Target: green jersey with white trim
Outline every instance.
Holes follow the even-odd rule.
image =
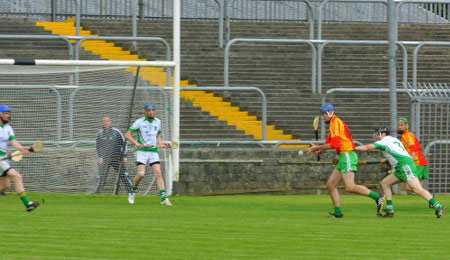
[[[161,133],[161,121],[157,118],[153,118],[149,119],[145,116],[136,120],[133,124],[128,130],[133,133],[137,133],[138,137],[137,142],[141,144],[149,146],[154,146],[150,148],[137,148],[136,151],[154,152],[158,152],[156,147],[157,143],[157,135]]]
[[[9,124],[3,124],[5,125],[0,125],[0,156],[2,156],[6,154],[7,152],[8,142],[13,140],[15,139],[14,132],[12,128]]]
[[[383,151],[383,155],[388,159],[390,164],[391,164],[392,168],[402,167],[403,166],[414,162],[404,147],[401,141],[394,137],[390,136],[385,136],[383,139],[374,143],[373,144],[376,148]]]

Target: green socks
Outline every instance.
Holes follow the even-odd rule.
[[[342,215],[342,212],[340,207],[336,207],[335,209],[334,207],[334,214],[337,215]]]
[[[26,192],[22,192],[18,193],[19,196],[25,207],[26,206],[28,205],[30,201],[27,196]]]
[[[386,200],[386,211],[391,212],[393,212],[393,209],[392,200]]]
[[[160,193],[161,201],[163,201],[168,198],[166,191],[167,190],[160,190]]]
[[[131,187],[130,192],[131,193],[137,193],[137,188],[133,187]]]
[[[373,199],[376,200],[380,198],[380,194],[379,193],[370,191],[369,195],[368,196]]]
[[[429,201],[429,204],[432,205],[435,210],[439,210],[441,206],[434,198],[433,196]]]

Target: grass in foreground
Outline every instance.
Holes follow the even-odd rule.
[[[0,198],[0,212],[2,243],[1,259],[175,259],[369,259],[448,259],[450,252],[450,211],[439,221],[425,201],[416,196],[394,196],[395,218],[380,218],[375,216],[375,203],[368,198],[357,196],[342,196],[342,203],[345,219],[331,219],[326,216],[332,208],[329,196],[274,196],[254,195],[244,196],[178,197],[172,198],[173,207],[160,205],[158,197],[137,197],[136,205],[129,205],[125,196],[30,194],[32,200],[44,202],[35,212],[27,213],[16,195],[12,194]],[[438,202],[450,207],[450,197],[438,196]]]

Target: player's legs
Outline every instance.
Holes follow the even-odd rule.
[[[426,190],[422,187],[418,179],[416,178],[410,180],[406,183],[409,188],[415,193],[421,196],[426,200],[429,201],[432,197],[432,195]]]
[[[359,194],[360,195],[369,196],[369,195],[371,191],[366,187],[362,185],[359,185],[355,184],[354,179],[354,172],[348,172],[341,175],[344,182],[346,192],[351,193]]]
[[[101,193],[107,178],[108,173],[110,165],[110,163],[108,159],[106,160],[104,160],[102,164],[99,165],[99,178],[97,184],[96,191],[93,193],[98,194],[100,194]]]
[[[138,186],[140,182],[145,175],[145,169],[146,165],[141,163],[138,163],[137,167],[136,165],[137,172],[136,176],[134,178],[132,183],[132,187],[136,189]]]
[[[128,201],[130,204],[134,204],[135,202],[135,197],[137,193],[137,188],[141,180],[144,176],[145,174],[145,170],[146,164],[143,163],[139,161],[137,161],[137,167],[136,165],[137,172],[136,176],[133,179],[132,185],[129,192]]]
[[[392,193],[391,186],[393,185],[401,182],[402,181],[395,176],[396,175],[390,174],[384,178],[381,183],[382,188],[386,199],[386,213],[381,214],[381,216],[384,216],[393,217],[394,213],[393,205],[392,200]]]
[[[35,203],[33,202],[28,198],[24,188],[22,176],[18,171],[12,168],[10,168],[10,169],[6,171],[6,176],[14,181],[15,189],[16,192],[20,198],[27,210],[27,211],[31,211],[40,205],[38,204],[40,203]]]
[[[381,183],[382,188],[385,196],[386,200],[392,200],[392,193],[391,186],[395,184],[397,184],[401,182],[402,181],[392,174],[390,174],[384,178]]]
[[[16,170],[12,168],[10,168],[7,173],[7,176],[11,179],[13,180],[15,186],[15,190],[18,194],[22,192],[24,192],[23,180],[21,174]]]
[[[151,163],[152,170],[157,182],[157,186],[158,186],[160,192],[161,204],[170,205],[172,205],[168,198],[167,193],[165,187],[164,179],[163,179],[161,171],[160,163],[159,161],[152,164]]]
[[[435,211],[437,218],[440,218],[443,214],[446,208],[438,203],[432,195],[420,185],[420,183],[418,179],[415,178],[408,181],[407,184],[415,193],[421,196],[431,204],[435,210]]]
[[[160,163],[156,163],[151,165],[153,173],[155,176],[159,190],[165,190],[165,186],[164,181],[162,176],[161,171]]]
[[[6,176],[5,174],[5,176],[1,176],[0,179],[0,194],[3,194],[9,190],[9,185],[10,181],[9,180]]]
[[[342,179],[342,174],[338,171],[335,168],[327,180],[327,182],[326,186],[331,198],[334,207],[334,211],[333,216],[337,217],[342,216],[342,212],[340,206],[340,196],[337,187],[339,183]]]

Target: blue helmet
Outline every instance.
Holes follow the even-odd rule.
[[[324,113],[330,111],[334,111],[335,109],[333,105],[331,104],[325,104],[321,106],[320,111],[322,113]]]
[[[11,110],[8,106],[4,105],[0,105],[0,113],[3,112],[11,112]]]
[[[144,105],[144,109],[147,110],[152,110],[156,109],[156,105],[152,103],[148,103]]]

